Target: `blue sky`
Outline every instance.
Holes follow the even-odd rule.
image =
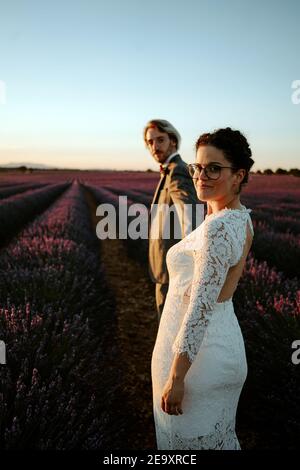
[[[254,169],[299,167],[300,147],[300,106],[292,103],[292,82],[300,79],[300,3],[296,0],[279,1],[195,0],[154,0],[150,2],[133,0],[37,1],[10,0],[1,4],[0,27],[0,80],[6,84],[5,103],[0,101],[0,163],[28,161],[69,168],[157,169],[144,146],[142,138],[143,125],[151,118],[169,119],[182,135],[181,155],[187,163],[194,160],[194,142],[201,133],[226,125],[242,130],[251,142],[255,163]]]

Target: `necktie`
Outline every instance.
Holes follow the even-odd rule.
[[[160,165],[160,174],[162,175],[166,175],[168,174],[170,170],[169,171],[168,167],[164,167],[161,163]]]

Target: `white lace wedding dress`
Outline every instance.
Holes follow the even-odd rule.
[[[235,419],[239,397],[247,375],[247,364],[243,338],[233,307],[232,298],[221,303],[216,302],[230,267],[236,265],[241,258],[246,240],[247,224],[249,222],[251,232],[254,233],[250,214],[251,210],[242,205],[242,209],[225,209],[207,216],[199,227],[170,248],[166,258],[170,281],[168,293],[161,318],[151,363],[153,395],[153,407],[158,449],[165,450],[198,449],[212,449],[239,450],[240,446],[235,431]],[[192,365],[185,376],[184,395],[182,405],[183,415],[169,415],[161,409],[162,391],[167,381],[175,353],[187,353]]]

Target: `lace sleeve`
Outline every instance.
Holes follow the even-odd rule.
[[[226,278],[229,267],[232,263],[233,253],[233,240],[232,236],[228,231],[223,221],[215,219],[204,225],[203,239],[204,238],[203,244],[199,250],[194,250],[194,272],[191,287],[190,301],[179,331],[172,347],[172,351],[177,354],[186,353],[191,363],[195,358],[202,342],[206,328],[209,322],[213,309]]]

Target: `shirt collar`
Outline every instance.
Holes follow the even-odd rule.
[[[178,152],[175,152],[169,156],[164,162],[162,165],[164,169],[165,168],[169,165],[168,164],[174,156],[178,155]]]

